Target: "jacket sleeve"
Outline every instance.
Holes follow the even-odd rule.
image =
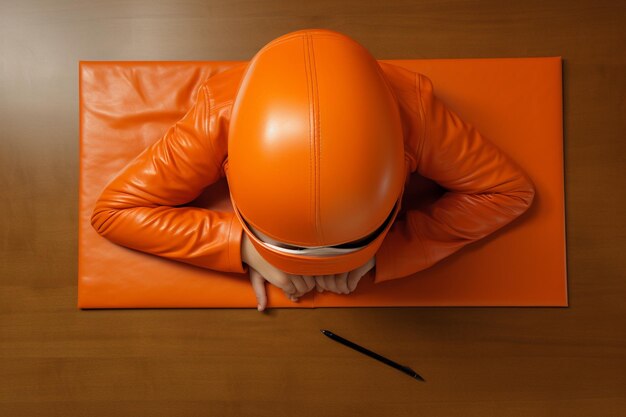
[[[91,224],[98,233],[113,243],[158,256],[214,270],[243,273],[248,271],[248,266],[242,263],[240,249],[243,228],[234,213],[217,211],[194,207],[174,207],[190,202],[200,195],[204,188],[221,178],[221,164],[215,151],[218,145],[212,122],[208,86],[204,82],[198,90],[197,97],[192,107],[181,119],[168,129],[164,136],[145,149],[108,183],[96,202],[91,217]]]
[[[419,117],[423,127],[417,135],[419,139],[412,146],[408,160],[411,174],[415,171],[439,184],[447,190],[439,199],[420,210],[407,210],[405,218],[393,224],[376,255],[374,282],[378,283],[407,276],[427,268],[469,244],[482,238],[509,223],[527,210],[534,199],[535,187],[531,180],[513,160],[486,138],[472,125],[464,121],[435,96],[432,81],[424,75],[417,73],[417,84],[419,103]]]

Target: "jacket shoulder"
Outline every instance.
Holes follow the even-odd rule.
[[[416,77],[418,76],[419,72],[410,69],[394,63],[383,61],[378,61],[379,64],[388,81],[394,89],[398,89],[403,91],[414,90],[416,86]]]
[[[218,68],[216,72],[208,76],[203,83],[207,88],[210,96],[210,104],[212,108],[218,108],[225,105],[232,104],[236,96],[242,79],[249,61],[242,61],[234,64],[226,69],[222,69]]]
[[[209,135],[216,158],[221,167],[220,176],[225,177],[224,165],[227,160],[228,146],[228,133],[233,104],[241,82],[249,61],[243,61],[235,64],[224,70],[219,70],[215,73],[209,76],[202,84],[206,89],[208,98],[209,106],[208,114],[206,122]]]
[[[411,165],[415,165],[415,156],[417,152],[418,146],[423,137],[424,131],[424,120],[420,105],[421,102],[419,88],[419,84],[420,80],[424,75],[416,71],[401,66],[386,62],[379,61],[379,64],[397,101],[401,119],[404,139],[405,153],[406,157],[412,161]]]

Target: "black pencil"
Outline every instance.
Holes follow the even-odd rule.
[[[358,351],[366,355],[382,362],[394,368],[399,370],[408,375],[420,381],[425,382],[425,381],[422,377],[409,367],[401,365],[378,354],[356,344],[335,334],[328,330],[322,329],[321,328],[321,332],[333,340]]]

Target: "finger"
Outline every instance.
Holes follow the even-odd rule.
[[[300,275],[291,275],[290,278],[292,282],[295,286],[297,290],[296,294],[293,294],[297,297],[301,296],[302,295],[308,291],[306,282],[305,282],[303,277]]]
[[[336,275],[336,279],[335,279],[337,287],[341,292],[345,294],[349,294],[350,290],[348,286],[347,280],[349,272],[347,272],[340,274]]]
[[[279,281],[279,287],[288,295],[293,295],[297,292],[297,288],[296,287],[292,281],[289,276],[289,274],[284,274]]]
[[[297,299],[297,297],[295,293],[289,293],[285,291],[284,290],[285,297],[292,301],[296,301]]]
[[[267,302],[266,290],[265,285],[265,279],[254,269],[250,268],[250,277],[253,289],[255,293],[258,303],[257,307],[258,311],[262,311],[266,308]]]
[[[316,284],[323,290],[328,290],[328,288],[326,286],[324,279],[325,276],[323,275],[317,275],[315,276]]]
[[[288,281],[289,285],[285,285],[285,288],[294,289],[291,291],[284,290],[285,294],[286,297],[290,300],[297,303],[299,295],[299,291],[295,284],[293,279],[294,275],[286,273],[284,278]]]
[[[363,276],[365,274],[363,274],[359,271],[352,271],[349,275],[347,280],[347,284],[350,291],[351,292],[355,290],[360,280]]]
[[[324,282],[327,289],[331,291],[336,293],[340,293],[339,289],[337,288],[337,284],[335,280],[335,275],[325,275],[324,278]]]
[[[302,275],[303,278],[307,287],[307,292],[312,290],[315,286],[316,288],[316,282],[314,278],[314,276],[308,275]]]
[[[287,298],[291,300],[291,301],[295,301],[297,297],[297,294],[294,292],[288,292],[283,290],[286,297]]]

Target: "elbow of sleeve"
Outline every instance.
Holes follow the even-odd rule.
[[[527,176],[526,177],[526,184],[523,190],[525,195],[526,206],[527,210],[532,204],[534,200],[536,192],[536,188],[532,180]]]
[[[92,228],[100,235],[102,235],[102,226],[103,222],[101,219],[102,217],[101,212],[95,212],[95,210],[92,214],[90,221]]]
[[[97,204],[91,215],[90,222],[95,231],[100,235],[103,236],[105,235],[105,225],[111,216],[112,213],[111,210],[100,207]]]
[[[521,215],[530,209],[534,201],[536,192],[536,188],[532,181],[530,180],[528,176],[524,176],[523,184],[515,189],[516,190],[512,192],[508,195],[515,200],[511,204],[511,208],[515,208],[515,212],[517,213],[514,217],[520,216]]]

